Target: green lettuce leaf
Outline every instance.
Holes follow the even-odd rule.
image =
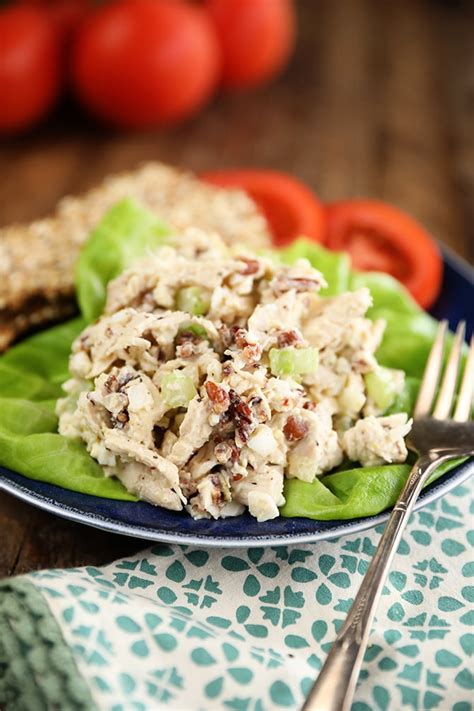
[[[351,519],[375,515],[392,506],[396,502],[410,471],[410,464],[398,464],[348,469],[324,476],[310,484],[296,479],[286,479],[285,484],[285,493],[286,503],[279,512],[286,517],[306,517],[319,520]],[[459,464],[459,460],[445,463],[438,468],[430,481],[435,480]]]
[[[421,379],[408,376],[407,375],[402,392],[397,395],[392,405],[384,412],[385,416],[402,412],[411,413],[413,412],[421,381]]]
[[[13,348],[0,358],[0,464],[26,476],[87,494],[123,500],[135,500],[119,482],[105,477],[100,467],[88,454],[82,442],[61,437],[57,432],[57,419],[54,413],[55,401],[62,394],[61,385],[68,377],[68,361],[72,343],[87,323],[99,316],[104,305],[107,283],[132,262],[165,241],[166,229],[156,218],[129,200],[123,200],[110,210],[92,234],[81,253],[76,270],[77,292],[83,318],[70,321],[33,336]],[[371,318],[386,318],[388,325],[378,356],[381,365],[403,369],[408,375],[405,388],[390,410],[411,412],[419,385],[419,379],[436,330],[436,322],[419,308],[400,284],[387,275],[352,273],[347,255],[327,251],[319,245],[300,238],[287,248],[273,253],[276,259],[290,263],[303,256],[323,273],[329,285],[323,293],[332,295],[367,285],[371,290],[374,302],[369,314]],[[309,484],[293,479],[285,483],[286,505],[281,509],[282,516],[302,516],[323,520],[344,519],[376,514],[393,504],[407,476],[409,465],[390,465],[366,468],[345,463],[339,470]]]
[[[88,454],[84,445],[81,441],[63,437],[57,433],[57,418],[54,412],[54,403],[40,403],[18,398],[11,399],[2,397],[0,401],[0,461],[2,465],[14,471],[21,473],[30,478],[52,484],[81,493],[123,500],[137,500],[128,493],[119,481],[105,477],[101,468]]]
[[[163,244],[165,236],[169,233],[168,229],[151,213],[129,199],[123,199],[110,209],[90,236],[81,252],[77,263],[75,280],[77,297],[81,312],[87,322],[92,322],[102,313],[106,298],[106,288],[109,281],[117,276],[140,257]]]
[[[370,317],[374,319],[382,318],[386,320],[387,325],[382,343],[376,355],[380,364],[389,367],[404,370],[408,376],[420,378],[423,373],[426,361],[436,334],[438,323],[426,313],[421,311],[412,314],[399,312],[388,308],[372,308]]]
[[[5,353],[0,359],[0,395],[11,397],[23,397],[35,400],[62,395],[61,384],[69,377],[68,364],[72,343],[86,325],[82,319],[76,318],[30,337]],[[21,373],[16,382],[12,382],[14,372]],[[31,384],[33,391],[28,391]],[[13,393],[7,390],[12,389]]]
[[[349,280],[348,289],[356,290],[366,286],[370,290],[374,304],[368,315],[371,316],[374,309],[386,308],[395,311],[400,314],[418,314],[422,313],[426,316],[402,284],[388,274],[375,272],[360,272],[352,271]]]

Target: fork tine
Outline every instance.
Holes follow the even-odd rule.
[[[442,365],[444,343],[448,322],[444,320],[439,324],[436,337],[429,355],[416,403],[414,411],[414,417],[418,418],[423,416],[429,414],[438,384]]]
[[[464,422],[470,419],[474,389],[474,337],[472,335],[468,357],[466,361],[462,382],[456,407],[454,416],[454,420],[460,422]]]
[[[464,339],[465,327],[465,322],[463,321],[458,324],[454,341],[441,385],[440,391],[433,414],[433,417],[437,419],[445,419],[449,416],[451,409],[456,388],[457,379]]]

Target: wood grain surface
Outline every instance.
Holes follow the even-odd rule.
[[[472,44],[474,14],[469,2],[433,2],[413,0],[298,0],[300,36],[296,53],[286,74],[273,85],[251,93],[219,97],[204,113],[186,125],[164,131],[128,135],[99,128],[70,105],[62,107],[44,126],[29,135],[0,144],[0,223],[27,220],[46,214],[62,195],[87,189],[107,173],[132,167],[141,161],[156,159],[200,170],[218,167],[253,165],[291,171],[312,186],[324,200],[355,196],[374,196],[394,203],[418,218],[437,236],[467,258],[474,259],[474,56]],[[4,495],[0,497],[0,577],[45,567],[103,563],[143,547],[143,541],[128,539],[67,522]]]

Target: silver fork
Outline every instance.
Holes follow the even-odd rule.
[[[418,458],[392,512],[382,537],[343,626],[340,630],[317,679],[303,707],[303,711],[349,711],[352,701],[376,608],[393,558],[414,505],[423,487],[435,470],[442,462],[459,457],[474,455],[474,422],[470,422],[474,385],[474,340],[472,339],[454,411],[451,418],[455,398],[465,331],[465,323],[461,322],[457,329],[449,358],[447,362],[437,399],[434,403],[442,368],[447,322],[443,321],[439,326],[436,338],[429,356],[415,407],[413,428],[407,440],[407,447],[417,454]]]

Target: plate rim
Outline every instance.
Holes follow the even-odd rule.
[[[120,523],[98,514],[89,514],[66,504],[59,504],[49,497],[34,493],[25,486],[10,481],[0,480],[0,489],[27,503],[71,521],[109,532],[156,543],[166,543],[198,546],[212,548],[250,548],[263,546],[282,546],[290,544],[313,543],[337,538],[348,533],[359,533],[385,522],[391,513],[390,509],[374,516],[348,520],[332,528],[322,531],[303,533],[253,536],[249,538],[240,536],[236,538],[215,536],[211,537],[183,532],[176,534],[160,530]],[[474,457],[446,473],[439,483],[433,482],[432,488],[425,490],[415,504],[414,512],[440,498],[457,486],[468,480],[474,472]],[[16,473],[16,475],[28,480],[24,475]],[[127,505],[135,503],[123,501]]]

